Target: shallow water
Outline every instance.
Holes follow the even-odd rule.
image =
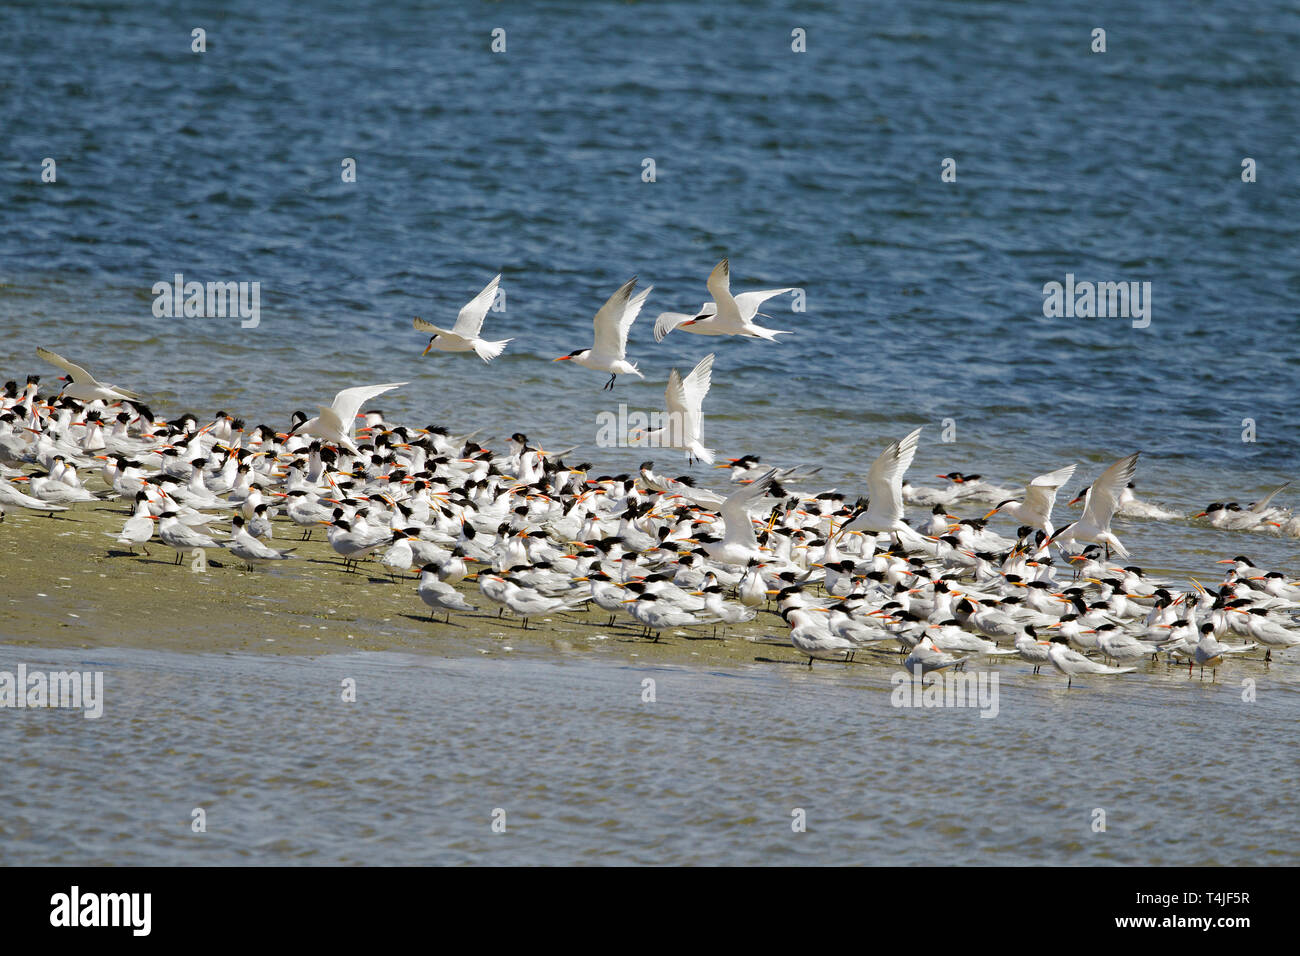
[[[93,721],[69,711],[6,711],[0,721],[0,746],[8,754],[0,835],[7,862],[96,864],[380,863],[917,864],[1296,864],[1300,849],[1285,807],[1299,780],[1292,740],[1299,685],[1294,664],[1266,672],[1260,664],[1190,682],[1182,669],[1080,682],[1069,692],[1056,674],[1034,677],[1019,663],[1000,669],[997,716],[982,719],[976,709],[902,709],[891,706],[890,665],[773,665],[706,671],[555,657],[524,648],[482,656],[470,641],[453,658],[390,654],[333,655],[315,659],[112,650],[86,652],[0,647],[0,670],[72,668],[104,672],[104,714]],[[1241,676],[1257,680],[1256,701],[1242,702]],[[190,830],[195,807],[206,811],[206,833]],[[356,703],[340,700],[346,678],[356,680]],[[795,808],[806,814],[806,833],[792,830]],[[1097,808],[1105,810],[1105,833],[1091,830]],[[645,679],[653,679],[655,702],[642,701]],[[496,810],[504,811],[505,833],[491,830]]]

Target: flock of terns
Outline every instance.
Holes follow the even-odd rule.
[[[1137,452],[1112,463],[1072,501],[1083,506],[1077,520],[1053,524],[1057,493],[1073,478],[1075,464],[1042,474],[1022,488],[1002,488],[975,475],[949,472],[942,487],[915,487],[905,480],[922,428],[890,444],[869,467],[865,499],[805,487],[819,469],[767,468],[753,455],[718,464],[732,479],[725,495],[661,473],[647,460],[635,474],[597,475],[517,433],[498,451],[442,427],[393,424],[364,404],[405,382],[345,389],[313,417],[295,411],[286,432],[242,422],[223,411],[204,423],[192,415],[160,421],[135,392],[96,380],[87,370],[42,347],[37,356],[66,372],[58,392],[41,394],[39,374],[6,383],[0,399],[0,507],[54,514],[85,502],[122,501],[130,511],[113,544],[134,550],[158,541],[181,558],[197,549],[223,549],[248,567],[293,559],[295,549],[274,547],[290,523],[307,539],[320,527],[347,571],[374,557],[388,574],[418,573],[417,597],[435,613],[476,613],[493,606],[522,620],[579,612],[611,628],[621,619],[657,642],[665,631],[724,641],[730,629],[780,615],[795,651],[809,659],[853,661],[859,653],[905,655],[905,667],[925,673],[1012,657],[1074,677],[1128,673],[1159,662],[1203,669],[1252,653],[1265,659],[1300,644],[1300,583],[1236,555],[1220,585],[1182,589],[1114,559],[1131,557],[1110,524],[1116,513],[1160,521],[1184,517],[1134,497]],[[663,313],[654,326],[657,340],[672,330],[773,340],[782,333],[753,323],[764,301],[790,288],[731,295],[725,258],[707,280],[713,300],[695,313]],[[557,358],[616,376],[641,374],[626,357],[628,333],[650,290],[634,295],[632,278],[596,313],[594,345]],[[684,378],[674,369],[666,389],[670,423],[653,442],[711,464],[715,453],[702,445],[702,407],[715,355],[708,355]],[[488,362],[510,342],[482,339],[482,324],[498,293],[499,275],[462,310],[450,331],[416,318],[415,327],[432,335],[425,351],[472,352]],[[1194,515],[1219,528],[1300,535],[1300,519],[1270,503],[1280,490],[1249,506],[1219,502]],[[908,522],[906,504],[931,508],[928,518]],[[999,516],[1016,527],[1008,537],[988,527]],[[104,487],[92,492],[82,475],[96,474]],[[971,504],[979,511],[962,518],[952,512]]]

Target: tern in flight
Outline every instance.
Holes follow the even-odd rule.
[[[360,454],[353,439],[355,420],[362,405],[367,401],[379,395],[408,383],[400,382],[345,389],[337,393],[330,407],[318,406],[318,417],[301,421],[292,428],[289,434],[297,432],[314,436],[343,448],[354,455]]]
[[[626,345],[629,331],[653,286],[649,286],[638,295],[632,296],[637,280],[636,275],[609,298],[594,317],[594,343],[592,348],[576,350],[553,361],[571,361],[585,368],[610,373],[610,378],[604,389],[613,389],[617,375],[622,374],[644,378],[635,365],[626,361]]]
[[[1027,486],[1024,500],[1019,502],[1012,499],[1004,500],[984,516],[984,521],[1001,512],[1024,525],[1043,530],[1049,538],[1054,531],[1051,518],[1057,492],[1073,475],[1076,465],[1073,464],[1035,478]]]
[[[709,464],[714,462],[714,450],[702,446],[702,403],[710,388],[714,354],[710,353],[683,379],[676,368],[672,370],[665,393],[667,411],[667,424],[663,427],[651,429],[637,429],[632,436],[641,436],[657,447],[684,450],[689,461],[693,458]]]
[[[39,347],[35,350],[40,358],[67,371],[69,384],[63,389],[63,394],[82,402],[90,402],[98,400],[110,403],[122,400],[141,401],[142,395],[116,386],[99,382],[85,369],[69,361],[56,353],[44,348]]]
[[[1110,522],[1117,509],[1121,493],[1134,476],[1139,455],[1136,452],[1110,465],[1085,493],[1083,514],[1078,520],[1065,526],[1044,542],[1041,548],[1046,549],[1052,542],[1065,541],[1078,545],[1090,543],[1105,544],[1107,561],[1112,551],[1122,557],[1129,557],[1128,551],[1110,529]]]
[[[486,315],[495,299],[501,277],[499,273],[479,294],[460,310],[454,327],[450,330],[443,329],[418,317],[414,318],[413,325],[416,330],[433,333],[423,354],[435,349],[447,352],[462,352],[473,351],[485,362],[489,362],[501,354],[512,339],[488,341],[481,337],[481,331]]]
[[[753,322],[765,300],[776,296],[795,291],[793,287],[742,293],[733,297],[729,287],[729,260],[725,258],[715,267],[708,280],[707,287],[714,301],[703,304],[697,314],[664,312],[655,321],[654,334],[656,341],[661,341],[668,333],[677,328],[690,333],[705,335],[736,335],[773,341],[777,335],[793,333],[759,327]]]
[[[867,476],[868,496],[867,507],[859,512],[842,527],[841,531],[862,531],[895,534],[901,541],[905,536],[914,544],[924,540],[917,532],[903,521],[902,478],[914,458],[922,429],[917,428],[902,439],[891,444],[873,463]]]

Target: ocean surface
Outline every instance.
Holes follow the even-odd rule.
[[[821,465],[823,486],[863,495],[867,466],[888,442],[924,424],[913,480],[959,469],[1013,484],[1077,460],[1073,493],[1115,459],[1139,449],[1138,495],[1184,513],[1227,499],[1246,504],[1299,473],[1300,13],[1293,3],[688,3],[386,4],[233,0],[223,4],[9,2],[0,13],[0,379],[59,374],[33,354],[42,344],[147,397],[158,415],[229,413],[280,427],[351,385],[408,381],[376,403],[390,418],[503,439],[516,430],[613,474],[651,458],[665,472],[688,473],[678,452],[595,447],[602,414],[661,409],[667,373],[717,352],[704,435],[721,456]],[[0,726],[7,753],[26,753],[5,777],[4,855],[86,862],[395,861],[1296,862],[1276,795],[1294,793],[1294,688],[1242,707],[1238,689],[1125,679],[1084,693],[1018,692],[998,720],[940,711],[908,724],[884,703],[879,676],[670,672],[654,711],[638,704],[639,671],[583,662],[353,659],[304,661],[141,655],[103,652],[115,702],[101,722],[60,714]],[[1214,581],[1215,559],[1243,553],[1300,578],[1297,540],[1119,518],[1115,528],[1141,566]],[[734,290],[799,287],[807,309],[771,299],[768,326],[795,331],[775,344],[650,332],[657,313],[697,308],[711,268],[728,255]],[[654,287],[628,347],[646,377],[601,392],[605,376],[549,360],[590,344],[592,314],[631,275]],[[412,315],[444,325],[499,271],[507,297],[485,335],[515,340],[495,363],[423,350]],[[185,280],[260,283],[260,320],[154,317],[154,283]],[[1045,317],[1043,286],[1078,281],[1151,283],[1151,320]],[[1121,804],[1129,840],[1091,840],[1079,814]],[[334,719],[331,689],[344,671],[383,686]],[[207,837],[188,836],[189,810],[208,801],[215,808]],[[64,827],[100,784],[105,814]],[[508,842],[484,822],[498,804],[512,813]],[[790,807],[809,806],[809,833],[791,837]],[[695,466],[700,483],[722,485],[722,473]],[[1106,53],[1091,52],[1096,27],[1106,29]],[[206,30],[206,51],[191,52],[193,29]]]
[[[996,716],[969,709],[897,709],[885,668],[761,664],[716,670],[620,665],[532,652],[441,658],[392,654],[342,654],[312,659],[116,650],[46,651],[0,645],[0,669],[101,671],[104,714],[95,720],[69,710],[8,710],[0,721],[0,744],[7,756],[0,838],[6,862],[101,864],[437,864],[1296,865],[1300,854],[1287,804],[1300,781],[1294,757],[1294,719],[1300,683],[1245,664],[1258,683],[1256,700],[1246,704],[1238,680],[1189,680],[1185,670],[1081,681],[1070,691],[1054,672],[1033,678],[1027,664],[1001,667]],[[342,700],[347,679],[355,681],[355,703]],[[643,701],[646,679],[654,681],[654,702]],[[202,809],[205,832],[195,832],[195,809]]]

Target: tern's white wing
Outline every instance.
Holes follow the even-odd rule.
[[[894,521],[901,520],[904,514],[902,495],[902,477],[914,458],[922,429],[918,428],[899,441],[892,443],[875,461],[870,468],[867,480],[871,512]]]
[[[1119,496],[1134,476],[1139,453],[1134,453],[1111,465],[1091,486],[1084,512],[1080,520],[1084,524],[1090,523],[1098,529],[1108,528],[1110,520],[1118,506]]]
[[[719,512],[725,523],[724,542],[742,545],[752,549],[758,549],[757,541],[748,512],[748,507],[766,494],[776,474],[777,469],[773,468],[751,483],[726,498],[719,507]]]
[[[1252,504],[1249,510],[1254,513],[1261,514],[1266,510],[1272,499],[1292,483],[1288,481],[1273,491],[1261,500]]]
[[[65,370],[73,382],[77,384],[83,384],[99,388],[109,388],[118,395],[133,400],[138,400],[142,398],[141,394],[116,386],[106,386],[98,381],[84,368],[49,350],[39,346],[36,350],[39,357]]]
[[[734,298],[742,318],[746,321],[752,321],[757,314],[763,302],[773,297],[795,291],[793,287],[780,289],[752,291],[738,294]]]
[[[365,402],[381,394],[407,384],[406,382],[348,388],[337,393],[329,410],[331,414],[337,417],[337,422],[330,420],[330,424],[339,429],[340,433],[353,438],[353,429],[358,411]],[[327,422],[328,416],[321,414],[322,423]]]
[[[716,314],[716,304],[712,302],[703,304],[696,313],[663,312],[657,317],[654,327],[654,335],[657,342],[662,341],[667,334],[683,323],[695,319],[702,318]]]
[[[98,386],[100,384],[88,371],[64,358],[56,353],[39,346],[36,350],[38,356],[64,370],[69,374],[74,382]]]
[[[665,395],[667,410],[680,420],[680,438],[683,442],[698,441],[702,436],[702,403],[711,385],[711,373],[715,355],[711,353],[700,361],[690,374],[683,379],[673,368]]]
[[[1026,511],[1048,518],[1051,514],[1059,488],[1068,482],[1077,467],[1073,464],[1035,478],[1027,486],[1024,505]]]
[[[495,299],[501,276],[499,273],[477,296],[461,309],[452,332],[457,335],[467,339],[477,338],[480,334],[486,314]]]
[[[594,317],[594,351],[603,355],[612,356],[618,359],[624,359],[627,334],[631,324],[636,316],[630,305],[631,295],[638,278],[634,276],[610,297]],[[640,298],[644,303],[644,294]]]
[[[707,287],[715,302],[722,301],[726,298],[730,298],[729,279],[729,258],[724,258],[712,271],[707,281]]]
[[[413,326],[415,330],[420,331],[437,334],[445,334],[446,330],[440,328],[416,316],[413,320]]]

